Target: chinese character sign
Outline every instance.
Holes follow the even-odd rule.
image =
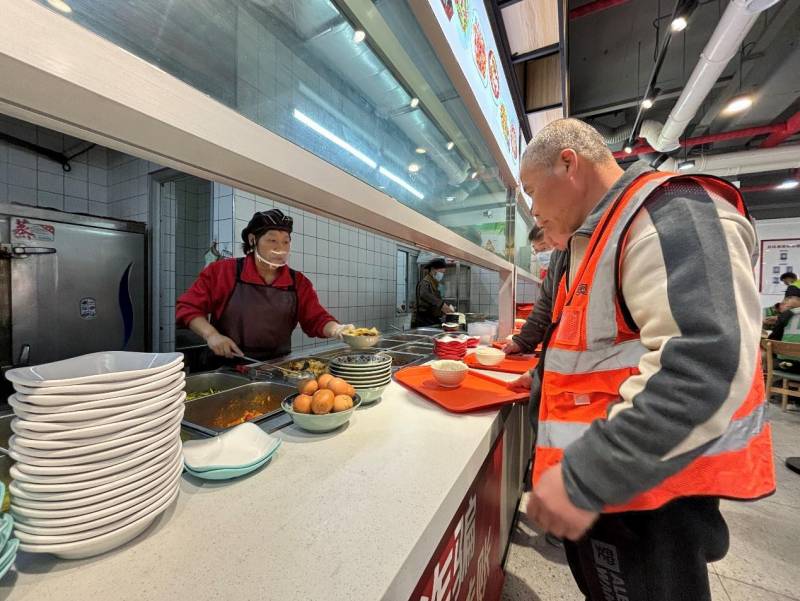
[[[800,273],[800,239],[775,239],[761,241],[760,273],[760,293],[765,294],[778,295],[782,298],[787,286],[780,279],[781,275],[788,272]]]
[[[486,460],[452,521],[411,597],[411,601],[487,601],[500,599],[504,577],[501,566],[502,550],[500,546],[500,510],[502,463],[503,448],[501,435]]]

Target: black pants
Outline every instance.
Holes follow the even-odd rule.
[[[657,510],[602,515],[583,539],[576,543],[565,541],[567,559],[578,586],[588,601],[711,601],[707,563],[722,559],[728,551],[729,537],[727,526],[720,512],[718,498],[692,497],[677,500]]]

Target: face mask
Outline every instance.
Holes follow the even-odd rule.
[[[552,251],[548,251],[544,251],[536,253],[535,254],[536,259],[539,264],[543,267],[547,267],[549,264]]]
[[[436,282],[440,282],[442,281],[444,277],[444,273],[442,272],[437,272],[434,274],[434,278],[438,281]]]
[[[287,264],[288,251],[277,251],[271,250],[269,251],[270,257],[283,262],[273,262],[262,257],[255,246],[255,241],[253,238],[250,242],[253,247],[255,257],[257,261],[274,268],[280,268]]]

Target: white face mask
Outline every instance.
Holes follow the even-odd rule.
[[[543,251],[535,253],[535,257],[540,266],[547,267],[549,264],[552,252],[551,249],[547,251]]]
[[[435,273],[434,274],[434,278],[439,282],[441,282],[442,281],[444,277],[444,273],[442,272],[437,272]]]

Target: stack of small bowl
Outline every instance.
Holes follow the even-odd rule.
[[[11,537],[13,529],[14,523],[12,515],[4,512],[0,518],[0,579],[5,575],[15,562],[20,540]],[[5,499],[5,485],[0,481],[0,504]]]
[[[180,431],[185,399],[182,353],[133,353],[120,351],[96,353],[48,364],[11,370],[6,375],[17,391],[8,400],[16,416],[11,424],[10,455],[17,462],[11,469],[11,511],[15,520],[15,531],[23,551],[55,554],[66,559],[89,557],[113,549],[136,537],[177,498],[183,464]]]
[[[460,360],[465,357],[467,350],[467,336],[462,336],[444,335],[434,339],[434,352],[439,359],[448,360]]]
[[[356,353],[339,356],[332,359],[329,365],[329,370],[331,374],[344,380],[353,386],[361,399],[362,404],[369,404],[381,398],[383,392],[391,381],[392,369],[392,359],[390,355],[380,353]]]

